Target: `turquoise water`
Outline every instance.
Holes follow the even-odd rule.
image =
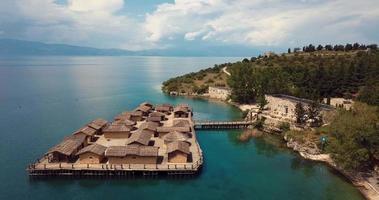
[[[94,118],[101,117],[109,119],[121,111],[133,108],[141,102],[146,100],[156,103],[189,103],[194,109],[196,119],[237,119],[241,116],[236,108],[222,103],[212,103],[205,100],[165,96],[160,91],[160,83],[170,77],[228,61],[235,61],[241,58],[189,58],[137,57],[18,57],[16,58],[0,58],[0,128],[1,132],[0,147],[0,199],[102,199],[106,198],[121,199],[239,199],[286,199],[290,200],[305,199],[339,199],[344,200],[363,199],[357,190],[339,176],[335,174],[324,165],[303,160],[287,149],[279,147],[277,139],[270,137],[254,139],[247,143],[241,143],[236,140],[241,131],[198,131],[198,137],[205,156],[205,165],[199,177],[189,179],[79,179],[30,180],[25,170],[26,165],[42,155],[50,147],[58,142],[65,136]]]

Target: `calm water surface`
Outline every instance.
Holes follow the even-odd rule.
[[[218,199],[271,199],[306,200],[335,199],[348,200],[363,199],[357,190],[323,165],[305,161],[289,151],[279,147],[275,138],[254,139],[247,143],[237,142],[238,131],[222,131],[216,132],[198,131],[198,138],[205,155],[205,165],[200,176],[193,179],[182,180],[172,179],[139,179],[135,180],[115,179],[72,179],[30,180],[25,170],[26,165],[42,155],[49,148],[82,125],[97,117],[110,119],[119,112],[133,108],[141,102],[146,100],[156,103],[188,103],[193,107],[196,119],[235,119],[241,117],[237,109],[222,103],[212,103],[205,100],[180,98],[175,98],[163,95],[160,91],[161,82],[173,76],[211,66],[216,63],[240,60],[240,58],[191,58],[137,57],[19,57],[15,58],[0,58],[0,128],[1,132],[0,147],[0,199],[111,199]]]

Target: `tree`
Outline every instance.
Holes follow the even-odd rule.
[[[241,61],[244,62],[248,63],[249,61],[249,59],[245,58]]]
[[[288,54],[292,53],[291,52],[291,48],[288,48]]]
[[[354,43],[353,46],[353,50],[358,50],[360,46],[359,43]]]
[[[367,85],[362,88],[359,93],[358,100],[366,103],[370,105],[372,105],[379,106],[379,83],[373,83],[371,80]]]
[[[332,45],[328,44],[329,45],[325,45],[325,49],[329,51],[332,51],[333,49]]]
[[[323,50],[323,46],[322,45],[318,45],[317,50],[318,51],[319,51]]]
[[[329,135],[329,143],[326,149],[330,152],[332,157],[337,164],[347,170],[360,170],[370,168],[372,169],[374,163],[378,161],[379,155],[379,130],[378,126],[379,120],[378,107],[368,106],[367,104],[355,102],[351,111],[339,110],[337,115],[331,123],[325,128]]]
[[[268,103],[268,102],[265,97],[265,95],[260,95],[258,99],[259,108],[260,110],[264,110],[264,108]]]
[[[308,105],[307,112],[308,119],[311,121],[311,126],[318,126],[319,124],[322,120],[320,110],[321,112],[320,105],[317,101],[314,101]]]
[[[231,76],[228,77],[228,84],[231,88],[232,89],[231,96],[232,100],[239,103],[245,103],[254,102],[256,97],[256,85],[255,81],[252,77],[254,72],[253,71],[253,67],[248,63],[242,63],[240,62],[235,64],[231,71]]]
[[[301,124],[303,124],[305,121],[305,116],[306,112],[302,103],[300,102],[298,102],[295,106],[295,113],[296,119],[296,123]]]
[[[348,43],[348,44],[345,45],[345,51],[349,51],[353,50],[353,45]]]

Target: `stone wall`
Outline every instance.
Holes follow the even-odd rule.
[[[212,98],[223,100],[227,100],[229,97],[231,93],[231,90],[227,88],[223,87],[209,87],[209,97]]]

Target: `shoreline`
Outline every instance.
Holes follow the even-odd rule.
[[[330,167],[348,180],[354,187],[358,189],[365,199],[370,200],[375,200],[379,199],[379,191],[367,180],[360,174],[362,173],[353,174],[352,172],[348,172],[344,170],[337,166],[333,160],[331,159],[329,154],[310,154],[303,150],[302,149],[303,147],[296,142],[288,141],[284,136],[283,138],[285,142],[286,140],[286,146],[304,159],[322,163],[325,164]]]
[[[304,159],[322,163],[330,167],[341,175],[349,181],[362,195],[365,199],[370,200],[379,200],[379,191],[374,188],[370,182],[365,179],[360,175],[355,177],[352,173],[349,173],[342,169],[338,167],[330,157],[329,154],[320,154],[314,155],[298,149],[297,150],[297,146],[290,146],[284,135],[283,138],[286,144],[287,148],[289,148],[294,152],[301,156]],[[256,106],[253,105],[243,104],[234,103],[236,102],[227,101],[215,98],[211,98],[207,95],[187,95],[180,94],[176,96],[195,98],[200,98],[205,99],[211,101],[216,101],[225,103],[233,106],[238,108],[242,112],[250,109]],[[266,133],[277,135],[277,134],[270,132]]]

